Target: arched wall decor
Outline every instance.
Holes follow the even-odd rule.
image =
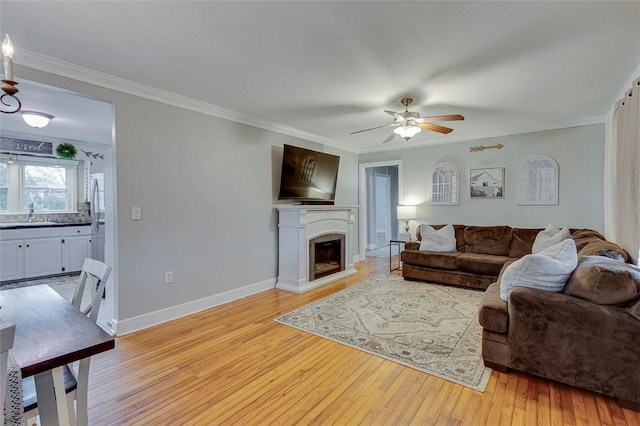
[[[557,205],[559,202],[559,170],[557,162],[553,158],[543,155],[538,155],[529,159],[522,164],[520,174],[520,185],[519,200],[518,204],[525,205]]]
[[[432,185],[431,204],[438,205],[459,205],[459,174],[457,169],[452,163],[438,163],[434,168],[432,176]]]

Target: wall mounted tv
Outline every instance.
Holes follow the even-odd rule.
[[[305,204],[334,204],[335,194],[340,157],[307,149],[284,144],[280,189],[278,199],[299,201]]]

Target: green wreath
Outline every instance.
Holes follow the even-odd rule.
[[[71,159],[75,158],[77,151],[74,145],[72,144],[66,143],[62,143],[57,146],[56,151],[57,155],[61,158],[66,159]]]

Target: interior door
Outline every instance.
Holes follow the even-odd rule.
[[[390,188],[390,176],[386,174],[376,173],[374,183],[375,181],[375,227],[376,243],[377,247],[384,247],[389,243],[391,232],[391,216],[390,207],[391,203]]]

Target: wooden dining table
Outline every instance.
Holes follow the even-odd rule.
[[[69,421],[66,405],[66,398],[62,374],[62,366],[114,348],[116,340],[84,315],[67,300],[46,284],[0,291],[0,322],[12,321],[16,326],[13,356],[21,369],[22,377],[34,376],[38,401],[38,410],[42,426],[66,425]],[[61,395],[56,400],[56,394]]]

